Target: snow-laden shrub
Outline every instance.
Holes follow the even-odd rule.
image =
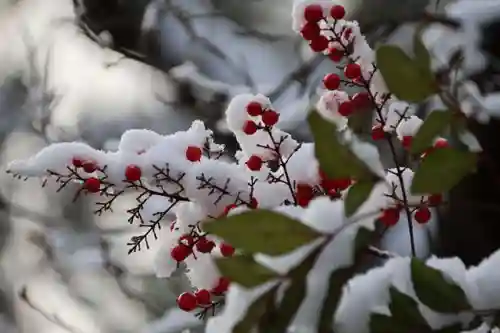
[[[165,136],[146,130],[129,130],[123,134],[117,152],[98,151],[82,143],[60,143],[49,146],[28,160],[11,162],[8,172],[20,177],[42,177],[45,182],[54,180],[64,187],[72,183],[78,184],[78,193],[98,197],[96,214],[111,211],[114,201],[126,192],[137,192],[137,206],[129,208],[129,223],[137,224],[145,232],[130,239],[130,254],[150,245],[162,223],[173,213],[175,218],[158,254],[155,267],[158,277],[168,277],[184,262],[193,288],[178,297],[179,309],[208,319],[206,333],[274,332],[457,332],[489,329],[499,324],[500,294],[500,252],[495,253],[477,267],[467,269],[460,260],[431,258],[425,261],[416,258],[413,224],[427,224],[435,207],[444,203],[444,194],[475,168],[480,147],[465,125],[466,117],[481,111],[480,97],[464,98],[474,85],[466,80],[451,87],[438,80],[431,69],[431,57],[417,34],[414,41],[414,53],[411,57],[395,46],[383,45],[373,51],[366,42],[356,22],[346,21],[344,8],[327,0],[298,1],[294,9],[294,27],[316,52],[322,52],[333,61],[343,64],[344,75],[327,74],[324,79],[324,91],[307,121],[314,138],[314,143],[300,143],[279,128],[279,113],[266,96],[246,94],[235,97],[226,108],[227,123],[241,147],[234,164],[223,159],[224,147],[214,143],[211,131],[196,120],[188,130]],[[382,251],[373,245],[384,235],[380,233],[403,221],[408,223],[408,243],[414,256],[404,257]],[[442,107],[421,120],[414,115],[414,104],[433,97],[440,99]],[[372,140],[386,141],[392,155],[393,167],[385,170]],[[385,260],[383,266],[366,271],[366,259],[372,256]],[[358,87],[359,92],[351,96],[340,89],[345,85]],[[405,159],[397,156],[400,145],[405,149]],[[452,145],[445,137],[455,138]]]

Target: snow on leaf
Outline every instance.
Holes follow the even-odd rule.
[[[443,273],[436,269],[430,267],[417,259],[411,259],[411,277],[415,291],[419,300],[430,308],[438,312],[445,313],[457,313],[465,310],[469,310],[471,306],[463,290],[457,285],[444,279]]]

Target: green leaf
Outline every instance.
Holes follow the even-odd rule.
[[[345,213],[347,217],[352,216],[358,209],[369,197],[376,183],[372,182],[365,181],[363,182],[358,182],[353,185],[347,192],[345,203]]]
[[[408,327],[403,323],[399,323],[393,318],[389,316],[381,314],[376,313],[372,313],[370,316],[369,326],[370,330],[370,333],[404,333],[408,332]]]
[[[317,259],[323,250],[326,243],[320,246],[319,246],[307,255],[305,259],[288,273],[291,283],[286,289],[276,312],[268,315],[273,318],[265,327],[262,331],[265,332],[273,332],[280,333],[285,332],[290,323],[294,317],[306,295],[307,287],[307,275],[314,265]]]
[[[461,324],[455,324],[453,325],[447,326],[439,329],[433,330],[432,329],[432,333],[459,333],[464,331]]]
[[[395,287],[391,286],[389,291],[391,300],[389,306],[389,308],[394,319],[399,322],[404,323],[410,327],[417,328],[420,330],[431,330],[427,322],[420,312],[417,302],[409,296],[399,291]]]
[[[373,121],[373,114],[372,110],[360,110],[355,112],[348,117],[348,126],[355,134],[359,135],[363,135],[370,134],[371,132]]]
[[[463,311],[470,310],[471,307],[463,290],[457,285],[446,280],[442,272],[426,265],[418,259],[412,258],[411,263],[411,275],[415,291],[418,298],[421,302],[433,310],[442,313],[457,313]]]
[[[415,57],[415,61],[421,70],[424,74],[426,73],[431,79],[433,75],[431,68],[431,57],[427,49],[423,43],[421,39],[420,33],[421,32],[417,31],[414,36],[413,45],[413,49]]]
[[[354,265],[337,269],[332,272],[329,279],[329,287],[328,292],[324,300],[321,312],[318,331],[324,333],[330,333],[332,330],[332,318],[333,318],[341,298],[344,285],[352,278],[356,271],[358,265],[354,264]],[[360,227],[357,231],[356,237],[353,244],[353,250],[355,259],[354,262],[359,264],[359,257],[366,249],[373,240],[374,234],[376,233],[364,227]]]
[[[339,141],[337,128],[335,124],[325,119],[316,112],[311,112],[308,118],[308,122],[314,139],[315,155],[319,163],[321,169],[329,177],[333,179],[344,178],[351,178],[362,179],[373,178],[372,173],[362,161],[358,159],[350,149]]]
[[[430,113],[425,120],[413,138],[411,148],[411,152],[414,154],[419,154],[423,152],[427,149],[432,146],[434,139],[441,134],[448,128],[452,121],[453,116],[451,112],[447,110],[437,110]]]
[[[425,158],[415,173],[410,190],[414,195],[446,192],[458,184],[463,177],[475,170],[477,162],[477,158],[476,154],[470,152],[457,150],[452,148],[442,148],[434,151]]]
[[[417,62],[413,60],[401,49],[395,46],[387,45],[382,45],[376,51],[376,63],[390,92],[399,99],[415,103],[423,101],[437,92],[436,83],[428,77],[428,73],[422,70]]]
[[[270,280],[279,277],[277,273],[259,264],[249,255],[236,255],[229,258],[220,258],[216,259],[216,264],[223,276],[228,277],[231,281],[239,284],[247,288],[255,287],[269,281]]]
[[[256,301],[248,308],[246,313],[243,319],[239,322],[236,325],[233,329],[233,333],[250,333],[259,321],[266,313],[268,304],[274,301],[279,284],[258,297]]]
[[[290,252],[303,245],[307,244],[322,235],[311,229],[302,223],[284,215],[267,210],[253,210],[230,216],[206,223],[203,229],[209,233],[214,234],[226,240],[234,246],[248,253],[254,253],[258,252],[270,255],[281,255]]]

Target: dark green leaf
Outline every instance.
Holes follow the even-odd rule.
[[[275,299],[277,288],[278,290],[278,285],[277,285],[266,292],[259,297],[248,309],[244,317],[233,329],[233,333],[250,333],[259,321],[266,313],[268,304]]]
[[[412,141],[411,148],[411,152],[414,154],[419,154],[423,152],[430,147],[431,147],[435,138],[445,132],[449,126],[452,120],[453,116],[451,112],[446,110],[438,110],[431,112],[417,132]]]
[[[363,182],[357,182],[348,190],[347,195],[345,201],[345,215],[348,217],[352,216],[358,209],[369,197],[376,183],[372,182],[365,181]]]
[[[356,237],[353,245],[353,249],[355,260],[354,259],[355,264],[351,266],[337,269],[332,272],[329,279],[329,287],[328,292],[324,300],[319,325],[319,332],[326,333],[330,333],[332,329],[332,321],[341,297],[344,285],[352,278],[356,271],[356,265],[359,261],[359,257],[366,249],[373,240],[375,233],[367,228],[361,227],[357,231]]]
[[[305,259],[288,273],[291,283],[285,291],[282,299],[276,312],[268,315],[272,317],[272,321],[268,322],[265,328],[264,332],[273,332],[280,333],[285,332],[290,323],[300,306],[306,294],[307,282],[307,275],[314,265],[317,259],[323,250],[325,245],[325,244],[319,246],[307,255]]]
[[[470,152],[457,150],[450,148],[442,148],[434,151],[425,158],[417,170],[414,176],[411,187],[411,192],[416,195],[422,194],[439,193],[445,192],[449,190],[459,183],[461,179],[469,173],[474,171],[477,163],[477,158],[476,154]]]
[[[369,325],[370,333],[408,333],[408,327],[403,323],[399,323],[393,318],[389,316],[381,314],[372,313],[370,317]]]
[[[249,253],[255,253],[259,252],[271,255],[279,255],[291,252],[300,246],[310,243],[321,235],[300,222],[281,214],[266,210],[253,210],[230,216],[204,224],[205,231],[216,235],[226,240],[237,248]]]
[[[445,313],[456,313],[472,309],[463,290],[457,285],[446,280],[442,272],[426,265],[418,259],[413,258],[411,262],[411,275],[414,288],[418,299],[424,304],[436,312]]]
[[[414,35],[414,40],[413,49],[415,57],[415,61],[418,65],[423,73],[427,73],[427,75],[432,79],[431,61],[431,57],[426,47],[422,42],[419,31]]]
[[[433,330],[432,329],[432,333],[459,333],[464,331],[461,324],[455,324],[453,325],[447,326],[439,329]]]
[[[316,112],[311,112],[308,118],[308,122],[314,139],[315,155],[319,163],[321,169],[329,177],[333,179],[340,178],[350,178],[363,179],[372,178],[372,173],[361,160],[359,160],[349,148],[341,143],[338,138],[338,133],[336,125],[325,119]]]
[[[373,112],[370,110],[360,110],[359,112],[357,111],[350,115],[348,119],[348,126],[355,134],[359,135],[370,134],[373,122]]]
[[[417,62],[413,60],[401,49],[395,46],[387,45],[382,45],[376,51],[376,63],[390,92],[400,99],[405,101],[417,103],[423,101],[437,92],[435,82],[429,78],[427,73],[421,69]]]
[[[216,259],[216,263],[222,275],[229,278],[233,282],[237,283],[247,288],[255,287],[279,276],[275,272],[259,264],[249,255],[236,255],[229,258],[222,258]]]
[[[401,323],[404,323],[410,327],[424,331],[430,329],[429,325],[420,312],[417,302],[409,296],[401,292],[394,287],[390,286],[390,298],[391,300],[389,306],[392,316],[395,320]]]

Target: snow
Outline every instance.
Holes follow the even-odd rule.
[[[168,213],[176,218],[172,229],[162,228],[161,245],[153,264],[156,275],[160,278],[170,278],[178,266],[169,253],[179,242],[179,238],[187,234],[204,237],[203,227],[221,215],[231,203],[239,206],[228,213],[234,216],[250,209],[247,205],[255,198],[259,208],[266,208],[290,217],[318,232],[322,235],[289,253],[275,257],[258,253],[253,256],[257,262],[281,274],[286,274],[319,246],[324,246],[313,268],[307,275],[307,293],[292,321],[291,329],[296,332],[315,332],[323,298],[327,293],[329,275],[334,271],[354,264],[354,239],[361,228],[373,229],[381,210],[407,200],[406,204],[416,206],[425,201],[425,197],[412,195],[409,191],[415,173],[409,168],[384,170],[377,147],[360,139],[345,127],[347,120],[338,113],[338,105],[350,97],[344,91],[319,91],[318,111],[323,117],[336,123],[342,131],[339,135],[346,146],[382,180],[376,183],[369,197],[350,218],[345,217],[344,200],[335,200],[325,195],[315,198],[305,207],[283,204],[285,200],[293,203],[294,187],[299,183],[319,186],[318,163],[314,155],[314,143],[301,144],[282,128],[283,123],[290,120],[289,111],[284,112],[263,94],[249,93],[241,82],[221,72],[218,76],[199,65],[197,52],[193,51],[192,60],[173,69],[171,73],[175,79],[192,82],[204,99],[210,99],[213,93],[223,91],[232,96],[226,110],[226,126],[235,136],[242,150],[236,154],[237,164],[205,154],[197,161],[187,160],[186,153],[187,147],[207,148],[211,153],[223,151],[224,147],[213,143],[212,131],[197,119],[186,130],[164,136],[151,130],[135,129],[126,131],[111,151],[98,150],[80,142],[54,143],[29,159],[13,161],[7,168],[14,175],[45,178],[56,172],[79,181],[91,176],[71,166],[73,158],[96,162],[100,169],[93,176],[106,176],[103,181],[114,190],[138,195],[139,207],[144,223],[154,220],[158,214]],[[368,332],[368,322],[371,312],[388,314],[389,290],[391,286],[418,301],[410,275],[409,225],[404,213],[395,227],[389,229],[379,245],[395,254],[381,266],[352,278],[344,288],[338,311],[332,321],[335,331],[341,333]],[[465,292],[475,309],[494,308],[500,306],[497,268],[500,256],[497,252],[469,271],[457,258],[440,259],[431,257],[426,264],[442,271],[447,279],[459,285]],[[252,289],[246,289],[233,282],[226,296],[226,305],[221,313],[208,320],[205,333],[230,333],[255,299],[275,286],[279,281],[270,281]],[[423,121],[414,115],[415,107],[392,97],[381,110],[382,119],[373,119],[383,124],[388,132],[395,130],[399,138],[415,135]],[[195,247],[193,256],[188,256],[184,262],[192,288],[213,289],[221,275],[213,259],[221,256],[220,251],[201,253]],[[373,52],[360,32],[357,22],[341,21],[354,32],[348,37],[354,46],[353,60],[360,64],[365,78],[373,71]],[[499,95],[481,96],[474,85],[464,85],[463,105],[469,103],[468,116],[476,115],[478,106],[489,111],[500,104]],[[428,235],[434,233],[436,222],[436,217],[427,224],[413,227],[417,256],[424,259],[431,255]],[[435,330],[451,323],[465,322],[471,317],[464,314],[443,315],[435,312],[419,302],[419,308],[423,316]],[[281,117],[276,127],[264,127],[259,117],[250,117],[245,109],[249,102],[260,102],[264,109],[276,111]],[[195,325],[192,316],[175,310],[166,314],[162,321],[167,332]],[[266,162],[279,160],[280,168],[273,172],[266,165],[258,172],[249,171],[244,163],[255,154]],[[126,167],[133,164],[142,169],[142,179],[133,186],[124,179]],[[295,1],[293,13],[295,31],[303,24],[302,10],[312,0]],[[369,88],[378,98],[388,92],[383,79],[377,71]],[[209,24],[216,31],[214,39],[228,37],[228,21],[214,21]],[[242,130],[246,121],[254,121],[262,127],[255,134],[247,135]],[[475,152],[481,148],[469,132],[459,137]],[[204,2],[197,0],[191,3],[198,6],[183,5],[204,14],[210,6]],[[472,19],[467,19],[465,33],[471,38],[475,32]],[[76,86],[88,88],[93,75],[81,73],[86,82]],[[326,9],[333,5],[332,1],[314,0]],[[450,11],[457,17],[461,16],[460,6]],[[150,12],[144,24],[149,26],[154,15]],[[218,245],[222,240],[210,235],[206,236]],[[122,93],[131,92],[132,86],[124,86]],[[124,78],[118,69],[113,69],[117,78]],[[268,182],[270,176],[281,180],[276,183]],[[94,197],[109,196],[109,192],[101,192]],[[297,105],[304,106],[304,99],[298,98]],[[70,100],[71,96],[62,103],[67,107]],[[111,78],[103,85],[115,83]],[[471,69],[479,63],[469,63]]]

